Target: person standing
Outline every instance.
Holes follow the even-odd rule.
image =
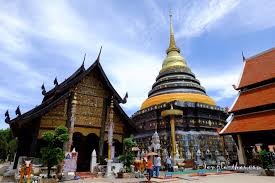
[[[149,182],[150,180],[153,176],[153,167],[152,158],[153,157],[149,156],[147,162],[147,167],[146,165],[147,169],[147,171],[149,176],[149,180],[148,178]]]
[[[172,162],[170,157],[167,157],[166,162],[167,168],[169,173],[171,170]]]
[[[154,165],[156,173],[156,177],[159,177],[159,173],[161,165],[161,159],[157,154],[154,160]]]

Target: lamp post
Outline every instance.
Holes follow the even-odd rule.
[[[164,118],[165,117],[169,117],[170,119],[171,134],[172,146],[172,157],[173,161],[175,160],[176,152],[176,144],[175,127],[175,116],[181,116],[183,115],[183,111],[178,109],[174,109],[172,104],[171,103],[171,108],[167,110],[165,110],[161,112],[161,116]]]

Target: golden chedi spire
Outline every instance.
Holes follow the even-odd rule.
[[[216,105],[214,100],[206,94],[205,88],[201,86],[199,81],[188,67],[185,60],[180,53],[180,49],[177,47],[174,35],[172,21],[172,15],[170,15],[170,41],[169,46],[167,50],[167,55],[163,62],[162,67],[156,80],[148,94],[148,98],[142,103],[141,108],[142,109],[148,108],[152,106],[159,105],[164,103],[168,103],[174,101],[188,102],[197,103],[201,103],[213,106]]]
[[[164,61],[163,60],[162,68],[160,72],[164,71],[171,68],[180,67],[187,67],[185,59],[180,55],[180,49],[176,46],[176,42],[175,40],[173,28],[172,21],[172,14],[170,14],[170,41],[169,46],[166,52],[167,54],[167,55]]]
[[[168,15],[170,16],[170,42],[169,47],[166,52],[167,52],[167,54],[172,51],[175,51],[180,52],[180,50],[181,49],[177,48],[174,36],[174,34],[172,22],[172,14]]]

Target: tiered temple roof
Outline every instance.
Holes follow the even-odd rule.
[[[114,88],[107,77],[100,63],[100,57],[101,49],[100,52],[95,62],[87,69],[85,69],[84,65],[84,61],[83,63],[73,74],[61,83],[59,84],[57,83],[54,88],[44,93],[44,97],[41,104],[37,106],[29,111],[22,114],[9,121],[7,121],[11,126],[16,125],[20,125],[46,113],[55,106],[59,104],[62,101],[67,98],[71,95],[70,89],[79,82],[86,76],[90,73],[96,70],[100,73],[99,74],[102,78],[102,80],[105,84],[114,97],[115,101],[114,104],[115,106],[124,118],[125,119],[130,123],[131,123],[129,118],[128,116],[123,110],[120,106],[119,103],[124,103],[126,102],[126,98],[121,98],[120,96]]]
[[[273,111],[269,111],[257,113],[253,113],[249,115],[242,115],[234,117],[233,121],[227,126],[224,128],[227,128],[220,133],[224,134],[231,134],[236,133],[251,132],[267,130],[275,130],[275,113],[273,109]]]
[[[239,94],[231,108],[229,112],[234,114],[230,121],[224,128],[221,132],[221,134],[233,134],[247,132],[253,132],[271,130],[275,130],[275,48],[271,49],[250,58],[244,60],[244,68],[238,86],[234,89],[239,90]]]
[[[267,85],[266,87],[262,87],[256,88],[252,90],[249,90],[245,92],[243,92],[239,95],[238,99],[233,107],[230,111],[230,112],[234,112],[246,109],[262,106],[267,105],[274,105],[275,103],[275,83],[273,84]]]
[[[255,84],[260,84],[264,82],[267,82],[271,80],[274,82],[275,78],[275,48],[273,48],[245,60],[243,72],[238,87],[237,85],[237,89],[241,89],[245,87],[253,86]]]

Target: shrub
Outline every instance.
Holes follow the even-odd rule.
[[[265,169],[270,170],[272,167],[272,160],[270,154],[270,153],[265,150],[263,150],[259,152],[260,158],[262,163],[263,169]]]
[[[50,177],[50,173],[51,167],[57,165],[63,160],[65,155],[63,149],[63,147],[64,143],[68,141],[69,137],[68,130],[66,127],[62,126],[58,127],[57,127],[54,132],[48,131],[43,134],[42,137],[45,141],[47,145],[41,148],[41,154],[43,162],[47,165],[48,171],[48,177]]]
[[[122,161],[123,164],[125,168],[126,172],[130,172],[131,170],[131,165],[133,164],[135,157],[135,153],[131,150],[133,149],[131,148],[136,146],[136,144],[133,140],[133,136],[132,136],[128,138],[124,138],[123,142],[124,146],[124,154],[119,156],[119,160]]]

